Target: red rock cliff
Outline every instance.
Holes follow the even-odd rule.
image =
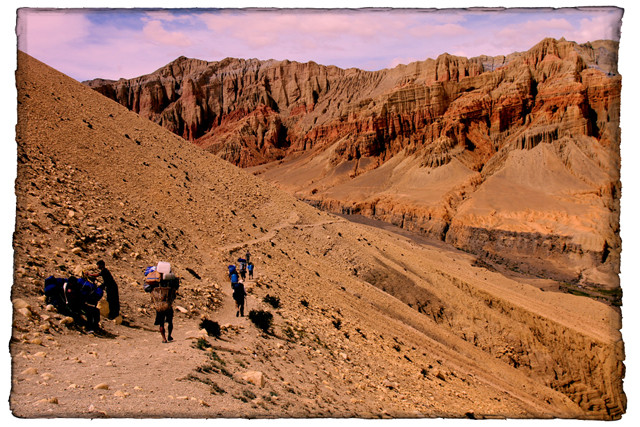
[[[361,213],[444,239],[468,251],[531,272],[541,271],[567,281],[616,285],[619,248],[619,107],[621,80],[616,70],[617,42],[600,41],[581,45],[563,40],[545,39],[528,51],[501,57],[462,58],[449,55],[375,72],[329,67],[311,63],[226,59],[217,63],[181,58],[151,74],[130,80],[87,82],[92,88],[241,167],[257,166],[254,171],[303,198],[333,211]]]

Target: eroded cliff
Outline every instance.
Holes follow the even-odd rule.
[[[228,59],[210,62],[181,58],[154,73],[131,80],[87,82],[91,87],[227,160],[246,168],[313,204],[337,212],[360,213],[448,241],[458,247],[517,269],[587,286],[617,287],[619,264],[619,109],[621,80],[616,70],[617,42],[601,41],[581,45],[563,40],[545,39],[528,51],[501,57],[462,58],[449,55],[375,72],[339,68],[308,63]]]

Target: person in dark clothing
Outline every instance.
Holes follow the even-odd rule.
[[[246,293],[245,289],[243,284],[238,282],[239,283],[232,284],[233,290],[233,298],[236,303],[237,312],[236,313],[236,317],[241,316],[239,317],[244,317],[244,308]]]
[[[173,319],[174,313],[173,308],[171,308],[161,311],[156,311],[156,317],[153,325],[159,326],[159,330],[162,337],[162,342],[165,343],[173,341],[172,335],[173,329]],[[167,323],[167,334],[165,337],[165,329],[164,324]]]
[[[242,281],[244,282],[246,278],[246,274],[247,270],[246,269],[245,264],[241,264],[241,267],[239,271],[240,276]]]
[[[254,267],[253,263],[249,262],[247,265],[247,269],[249,277],[249,279],[253,279],[253,275]]]
[[[179,286],[179,279],[173,273],[169,272],[164,274],[159,282],[145,287],[145,291],[151,293],[151,299],[156,311],[156,315],[154,325],[159,326],[159,331],[162,337],[162,342],[167,343],[173,341],[172,333],[173,331],[173,318],[174,316],[173,303],[176,297],[176,293]],[[164,324],[167,323],[166,335]]]
[[[109,270],[107,269],[103,260],[99,260],[96,264],[100,270],[99,274],[89,275],[92,277],[101,277],[103,281],[103,287],[107,294],[106,297],[109,307],[109,313],[108,318],[112,320],[119,316],[120,307],[118,286]]]
[[[61,278],[57,278],[53,276],[50,276],[45,279],[44,286],[44,293],[46,298],[46,302],[53,305],[57,311],[63,314],[66,314],[66,308],[67,310],[65,299],[64,285],[67,283],[67,279]]]
[[[81,323],[83,314],[86,319],[86,327],[88,334],[100,330],[99,322],[100,316],[100,312],[95,303],[98,301],[94,299],[87,301],[88,295],[83,294],[82,286],[76,277],[70,276],[64,288],[64,292],[66,305],[69,312],[76,322]],[[89,282],[85,282],[89,285],[95,286]]]

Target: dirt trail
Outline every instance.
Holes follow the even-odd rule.
[[[249,246],[268,241],[274,238],[280,230],[289,227],[297,226],[301,228],[317,227],[330,224],[348,222],[345,220],[328,220],[310,224],[297,224],[300,219],[299,215],[295,212],[291,212],[290,216],[278,224],[271,230],[260,238],[252,239],[245,241],[224,246],[218,248],[219,251],[224,252],[231,252]]]

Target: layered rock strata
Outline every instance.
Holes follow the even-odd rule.
[[[437,58],[374,72],[291,62],[227,59],[215,63],[181,58],[154,73],[131,80],[86,82],[94,89],[239,166],[252,168],[255,173],[302,198],[331,211],[360,213],[433,236],[490,259],[502,261],[527,271],[587,285],[616,287],[619,260],[619,109],[621,80],[616,70],[617,42],[601,41],[581,45],[563,40],[545,39],[528,51],[501,57],[465,58],[444,54]]]

